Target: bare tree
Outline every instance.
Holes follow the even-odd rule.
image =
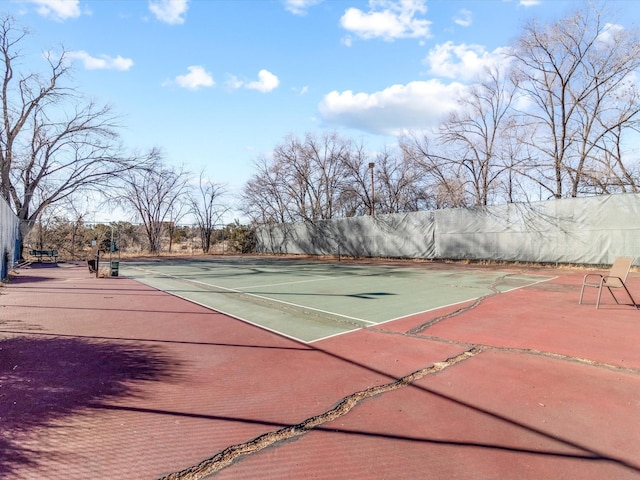
[[[241,197],[242,209],[254,222],[262,224],[273,223],[283,223],[295,221],[296,217],[290,210],[290,204],[285,187],[284,168],[279,164],[270,164],[266,157],[262,156],[255,161],[254,165],[257,171],[246,184]]]
[[[371,185],[371,169],[370,164],[373,163],[375,168],[375,160],[366,150],[365,145],[361,144],[353,144],[348,154],[345,158],[346,177],[340,197],[340,216],[345,217],[349,217],[370,214],[375,208],[375,189]]]
[[[425,184],[420,166],[416,163],[412,157],[403,154],[398,155],[386,150],[377,155],[374,163],[375,167],[375,179],[377,194],[377,206],[376,212],[380,214],[409,212],[429,208],[432,203]]]
[[[528,145],[539,154],[538,165],[543,166],[540,184],[558,199],[566,195],[577,196],[586,176],[593,176],[603,158],[613,153],[604,142],[607,137],[637,122],[638,104],[634,99],[631,104],[627,101],[638,95],[626,95],[626,101],[621,101],[621,90],[635,88],[630,81],[640,65],[640,41],[635,30],[624,29],[604,20],[604,10],[596,3],[589,2],[580,10],[550,25],[541,25],[535,22],[529,23],[518,40],[514,52],[521,91],[530,102],[530,108],[523,110],[521,119],[535,128],[536,135],[528,140]]]
[[[269,161],[264,157],[260,158],[256,164],[258,171],[245,186],[243,194],[243,202],[245,210],[254,219],[261,222],[313,221],[332,218],[342,212],[342,202],[346,178],[349,173],[346,164],[351,152],[351,142],[333,133],[326,133],[319,137],[312,134],[306,134],[303,139],[288,135],[283,142],[276,146],[273,152],[273,158]]]
[[[53,205],[53,212],[42,212],[40,218],[46,216],[54,219],[59,225],[66,225],[67,232],[65,236],[61,235],[57,242],[52,244],[61,252],[64,252],[69,255],[71,259],[75,260],[77,251],[82,248],[85,239],[78,233],[82,230],[84,219],[89,216],[88,206],[86,200],[76,195],[68,197],[64,200]],[[47,245],[42,244],[39,248],[47,248]]]
[[[460,109],[450,114],[449,119],[440,128],[439,139],[444,146],[449,147],[448,161],[459,166],[469,181],[465,183],[471,187],[470,195],[475,205],[487,205],[494,202],[498,191],[497,187],[501,178],[511,167],[513,162],[509,152],[509,117],[515,93],[515,83],[503,73],[504,67],[493,67],[485,72],[486,80],[473,86],[459,98]]]
[[[189,175],[186,171],[164,165],[158,157],[154,166],[145,170],[133,170],[128,172],[122,178],[121,194],[117,198],[125,209],[132,210],[144,226],[149,244],[149,252],[158,255],[162,251],[161,238],[162,230],[164,225],[175,223],[175,214],[177,210],[177,205],[184,201],[188,186]]]
[[[25,237],[45,208],[81,191],[92,190],[98,191],[113,178],[144,163],[151,155],[132,157],[123,156],[116,142],[118,138],[116,118],[108,106],[99,106],[93,102],[85,100],[72,88],[63,84],[70,74],[70,64],[64,51],[57,56],[49,52],[45,55],[46,73],[28,72],[22,73],[19,69],[23,54],[18,47],[28,34],[26,30],[18,28],[12,16],[0,17],[0,193],[13,207],[21,222],[21,236]]]
[[[404,156],[419,166],[425,190],[430,192],[431,200],[430,205],[435,209],[464,207],[473,203],[465,187],[467,181],[465,172],[461,162],[452,160],[443,153],[440,145],[432,146],[433,141],[432,136],[426,133],[421,135],[413,134],[406,135],[400,138],[400,146]]]
[[[632,85],[621,85],[615,97],[615,104],[604,113],[594,118],[595,128],[600,132],[597,143],[590,146],[584,145],[589,154],[590,163],[583,168],[582,177],[580,184],[587,193],[601,193],[606,194],[622,192],[631,192],[638,193],[640,189],[639,162],[629,158],[624,149],[625,139],[630,134],[637,134],[640,126],[640,92]]]
[[[228,207],[226,207],[220,203],[220,197],[225,193],[224,186],[213,181],[205,177],[205,172],[201,171],[197,190],[189,195],[189,199],[190,211],[194,216],[200,232],[202,251],[207,254],[210,249],[212,236],[216,227],[220,222],[224,214],[228,211]]]
[[[312,221],[332,218],[339,209],[339,200],[345,177],[345,159],[349,156],[350,142],[340,137],[335,133],[325,133],[320,138],[308,132],[302,140],[291,136],[274,149],[274,161],[284,166],[285,183],[282,185],[296,208],[296,212],[302,221]]]

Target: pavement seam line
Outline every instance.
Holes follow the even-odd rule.
[[[578,356],[532,349],[508,347],[502,347],[476,344],[475,345],[485,351],[495,351],[511,353],[518,353],[543,357],[558,360],[581,364],[613,371],[635,374],[640,374],[640,369],[611,364]]]
[[[614,371],[633,374],[640,374],[640,368],[628,367],[604,362],[574,355],[560,353],[529,348],[510,347],[471,342],[421,334],[414,334],[378,328],[369,328],[368,330],[377,332],[381,334],[403,336],[432,341],[440,343],[459,346],[465,348],[476,348],[486,352],[493,351],[537,356],[574,363],[586,365],[593,367]]]
[[[468,359],[480,353],[481,349],[474,347],[440,362],[434,363],[430,366],[413,372],[394,381],[383,385],[374,386],[345,397],[332,408],[324,413],[311,417],[296,425],[289,426],[261,435],[250,441],[228,447],[209,458],[192,467],[161,477],[160,480],[200,480],[229,466],[241,457],[256,453],[268,447],[305,434],[327,422],[332,421],[350,412],[353,408],[366,399],[404,387],[428,375],[434,374]]]
[[[465,348],[476,348],[487,352],[492,351],[530,355],[537,356],[574,363],[586,365],[593,367],[614,371],[633,374],[640,374],[640,368],[629,367],[612,364],[579,356],[560,353],[529,348],[507,347],[450,339],[434,336],[415,334],[410,335],[406,333],[389,330],[371,328],[370,330],[378,332],[382,334],[406,336],[418,339],[422,339],[452,345],[456,345]]]

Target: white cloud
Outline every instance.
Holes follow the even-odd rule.
[[[56,21],[63,21],[72,18],[76,18],[80,16],[81,12],[79,4],[79,0],[26,0],[30,3],[37,5],[37,13],[44,17],[50,18]]]
[[[341,39],[341,43],[346,46],[349,47],[351,47],[353,43],[353,40],[351,36],[350,35],[346,35]]]
[[[184,23],[189,0],[149,0],[149,9],[159,21],[170,24],[180,24]]]
[[[485,72],[487,68],[494,67],[505,61],[508,48],[499,48],[490,53],[483,46],[479,45],[455,44],[450,41],[440,44],[430,50],[424,61],[429,67],[429,73],[441,77],[463,81],[471,81],[475,80]]]
[[[240,80],[237,76],[233,75],[229,75],[226,84],[229,88],[233,89],[237,89],[242,88],[244,82]]]
[[[520,0],[520,5],[526,7],[536,6],[540,4],[541,3],[540,0]]]
[[[348,8],[340,20],[341,26],[348,31],[361,38],[366,39],[381,38],[386,41],[391,41],[401,38],[427,38],[431,36],[429,28],[432,22],[416,17],[420,14],[425,14],[427,10],[424,0],[369,0],[369,11],[365,12],[356,8]]]
[[[269,92],[273,90],[279,86],[279,80],[277,76],[268,71],[263,69],[259,71],[258,76],[258,81],[251,82],[246,85],[246,88],[250,89],[254,89],[260,91],[264,93]]]
[[[459,25],[464,27],[468,27],[472,25],[472,12],[467,9],[461,9],[458,13],[454,18],[454,22]]]
[[[125,71],[130,69],[134,64],[133,60],[124,58],[119,55],[115,58],[107,55],[102,55],[99,57],[94,57],[84,51],[72,51],[67,54],[69,59],[81,61],[86,69],[91,70],[116,70]]]
[[[216,84],[213,78],[202,66],[189,66],[188,69],[189,73],[182,75],[178,75],[173,82],[165,82],[164,86],[176,83],[179,87],[192,90],[196,90],[202,87],[212,87]]]
[[[285,8],[288,11],[296,15],[305,15],[310,7],[317,4],[322,2],[324,0],[284,0]]]
[[[437,127],[445,116],[458,108],[457,98],[464,86],[458,83],[445,84],[435,80],[411,82],[405,85],[394,85],[376,93],[354,93],[350,91],[339,92],[333,91],[325,95],[319,106],[319,111],[323,120],[329,124],[344,126],[376,134],[399,135],[412,131],[425,131]]]
[[[599,35],[597,37],[599,41],[608,46],[613,46],[618,38],[624,31],[624,27],[618,24],[606,23]]]
[[[277,76],[267,70],[263,69],[258,72],[258,81],[247,82],[243,81],[232,75],[228,77],[227,86],[234,89],[243,88],[257,90],[263,93],[267,93],[278,87],[280,82]]]

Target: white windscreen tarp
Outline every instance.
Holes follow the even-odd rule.
[[[9,205],[3,198],[0,198],[0,279],[4,279],[15,261],[17,260],[17,241],[19,233],[19,221]]]

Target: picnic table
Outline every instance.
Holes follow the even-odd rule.
[[[32,249],[34,250],[29,250],[29,255],[36,258],[38,262],[42,262],[44,258],[53,263],[57,263],[58,251],[56,250],[38,250]]]

